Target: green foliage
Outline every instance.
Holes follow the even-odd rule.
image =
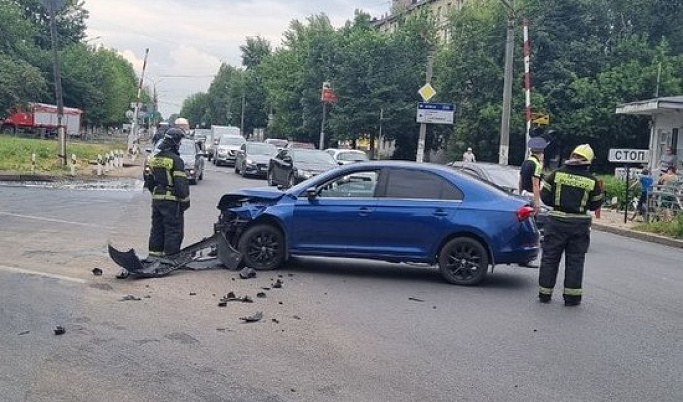
[[[22,60],[18,60],[0,52],[0,110],[5,110],[13,106],[19,105],[29,100],[39,98],[44,95],[47,89],[47,82],[43,77],[39,69]]]
[[[31,157],[34,152],[36,155],[36,170],[44,172],[58,172],[62,170],[61,161],[57,156],[58,152],[58,142],[53,140],[48,140],[21,138],[4,135],[0,135],[0,170],[6,170],[20,172],[24,172],[31,171]],[[68,153],[76,155],[79,167],[82,168],[88,165],[88,161],[96,158],[98,154],[104,154],[117,149],[125,148],[125,144],[109,144],[105,145],[95,144],[84,144],[76,142],[70,142],[68,146]]]
[[[633,229],[646,232],[654,233],[677,238],[683,239],[683,213],[679,212],[672,221],[666,222],[662,221],[656,222],[646,223],[639,225]]]

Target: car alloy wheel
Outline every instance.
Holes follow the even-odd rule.
[[[281,231],[273,225],[267,224],[258,224],[246,230],[239,239],[238,245],[238,249],[243,256],[243,260],[246,266],[258,270],[271,270],[280,266],[284,261],[285,252],[284,245],[284,237]]]
[[[440,252],[438,261],[441,273],[445,280],[452,284],[463,285],[476,285],[482,282],[485,278],[488,270],[489,260],[487,252],[483,245],[478,241],[472,238],[466,237],[458,237],[447,242],[442,248]]]

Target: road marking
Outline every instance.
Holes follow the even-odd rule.
[[[57,223],[61,223],[73,225],[101,229],[114,229],[113,227],[91,224],[69,221],[56,219],[36,216],[23,215],[3,212],[0,212],[0,215],[16,217],[20,218],[37,220],[50,222]]]
[[[88,282],[85,280],[66,276],[57,274],[53,274],[37,271],[30,270],[14,267],[0,265],[0,270],[16,273],[25,274],[34,276],[38,276],[72,282],[81,284],[85,284]]]

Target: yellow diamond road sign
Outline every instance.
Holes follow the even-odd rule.
[[[421,87],[418,92],[421,96],[425,102],[428,102],[436,93],[435,89],[428,83]]]

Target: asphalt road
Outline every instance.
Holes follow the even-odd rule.
[[[499,266],[482,287],[468,288],[445,284],[435,269],[355,260],[297,259],[279,271],[260,273],[256,279],[240,280],[235,272],[216,270],[197,272],[182,271],[165,278],[145,280],[115,280],[116,268],[107,258],[106,245],[110,242],[120,248],[132,247],[145,252],[149,225],[149,196],[138,186],[128,190],[84,190],[0,186],[0,401],[321,401],[677,401],[683,401],[683,313],[681,309],[683,278],[680,250],[594,231],[585,274],[585,303],[577,308],[565,308],[558,299],[548,306],[536,303],[536,270]],[[204,181],[192,188],[192,207],[186,215],[187,243],[209,236],[218,211],[214,208],[222,193],[242,186],[263,185],[263,181],[237,177],[230,168],[208,165]],[[253,297],[254,303],[217,307],[218,299],[229,291]],[[261,310],[265,317],[260,323],[242,324],[238,318]],[[282,274],[283,288],[265,291],[267,298],[256,298],[256,293],[276,280]],[[66,327],[66,333],[58,337],[51,332],[57,324]],[[142,298],[138,301],[118,301],[128,293]],[[101,267],[105,275],[95,278],[89,270]]]

